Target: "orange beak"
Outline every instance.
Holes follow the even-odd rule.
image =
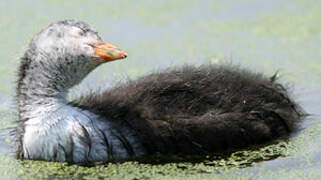
[[[103,59],[107,62],[113,61],[118,59],[122,59],[127,57],[127,54],[115,46],[107,43],[103,41],[102,42],[98,44],[94,44],[90,45],[94,48],[95,54],[96,56]]]

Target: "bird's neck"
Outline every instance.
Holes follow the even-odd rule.
[[[33,118],[38,117],[44,116],[56,111],[66,105],[68,104],[66,99],[68,92],[69,87],[67,83],[62,78],[58,84],[59,78],[55,77],[51,74],[45,71],[41,72],[33,73],[33,72],[26,74],[24,78],[20,80],[17,91],[17,95],[19,106],[19,111],[20,119],[28,120]]]
[[[89,63],[85,64],[87,61],[80,59],[78,61],[72,60],[69,62],[63,59],[55,59],[42,61],[43,57],[39,59],[33,59],[31,60],[26,56],[22,58],[19,76],[17,91],[17,95],[19,107],[19,113],[20,119],[24,119],[27,120],[36,116],[40,116],[47,115],[68,104],[66,99],[69,89],[80,82],[88,73],[98,66],[98,64]]]

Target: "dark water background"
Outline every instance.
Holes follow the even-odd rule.
[[[81,85],[73,89],[73,95],[90,89],[111,87],[116,83],[128,77],[134,78],[158,69],[185,64],[196,64],[229,62],[271,75],[279,69],[282,82],[292,87],[293,97],[299,101],[307,112],[311,114],[302,125],[302,130],[295,134],[287,141],[282,141],[259,147],[239,151],[226,156],[208,157],[199,162],[183,162],[160,164],[148,164],[133,162],[118,164],[111,163],[106,166],[91,167],[69,166],[64,163],[58,163],[35,161],[20,161],[8,156],[11,139],[4,130],[0,132],[0,179],[64,179],[68,178],[81,179],[97,179],[107,177],[117,179],[211,179],[215,178],[222,179],[320,179],[321,159],[321,67],[321,1],[307,0],[258,1],[254,0],[228,0],[224,1],[212,0],[203,1],[179,0],[147,1],[149,0],[131,1],[127,0],[111,1],[95,0],[87,1],[71,0],[67,1],[59,0],[0,0],[0,129],[8,127],[17,118],[14,97],[16,76],[19,60],[33,35],[53,21],[67,19],[74,19],[86,21],[94,27],[106,41],[116,45],[128,52],[129,57],[125,60],[103,65],[90,74]]]

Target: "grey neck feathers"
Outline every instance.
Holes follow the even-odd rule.
[[[54,53],[36,52],[31,49],[27,51],[21,61],[17,92],[17,96],[19,104],[19,114],[22,119],[30,113],[34,113],[39,111],[39,113],[49,113],[45,110],[48,109],[55,112],[55,108],[60,108],[55,104],[67,104],[66,99],[68,89],[77,84],[90,72],[100,64],[97,62],[88,60],[83,56],[76,57],[68,55],[64,55],[60,52]],[[40,111],[39,109],[44,109]]]

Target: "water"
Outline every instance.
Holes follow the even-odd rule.
[[[59,20],[71,18],[86,21],[98,30],[103,39],[125,50],[129,56],[126,60],[103,65],[90,74],[81,85],[73,89],[74,94],[99,87],[107,88],[129,76],[134,78],[155,70],[178,65],[229,62],[271,75],[279,69],[281,76],[281,81],[293,87],[293,95],[310,115],[302,125],[302,130],[295,134],[287,141],[281,141],[259,147],[244,150],[222,157],[208,157],[196,162],[158,163],[154,164],[131,162],[92,167],[70,166],[64,163],[58,163],[35,161],[19,161],[8,155],[10,151],[9,145],[11,140],[6,131],[1,131],[0,146],[0,179],[53,179],[57,178],[94,179],[107,177],[117,179],[173,179],[211,179],[215,178],[228,179],[318,179],[321,175],[319,171],[321,167],[321,53],[319,49],[321,40],[321,2],[310,0],[257,1],[253,0],[201,1],[182,0],[172,1],[168,0],[160,1],[110,1],[94,0],[90,1],[26,0],[1,0],[0,8],[0,130],[11,125],[17,118],[14,97],[16,76],[19,60],[33,35],[50,23]]]

